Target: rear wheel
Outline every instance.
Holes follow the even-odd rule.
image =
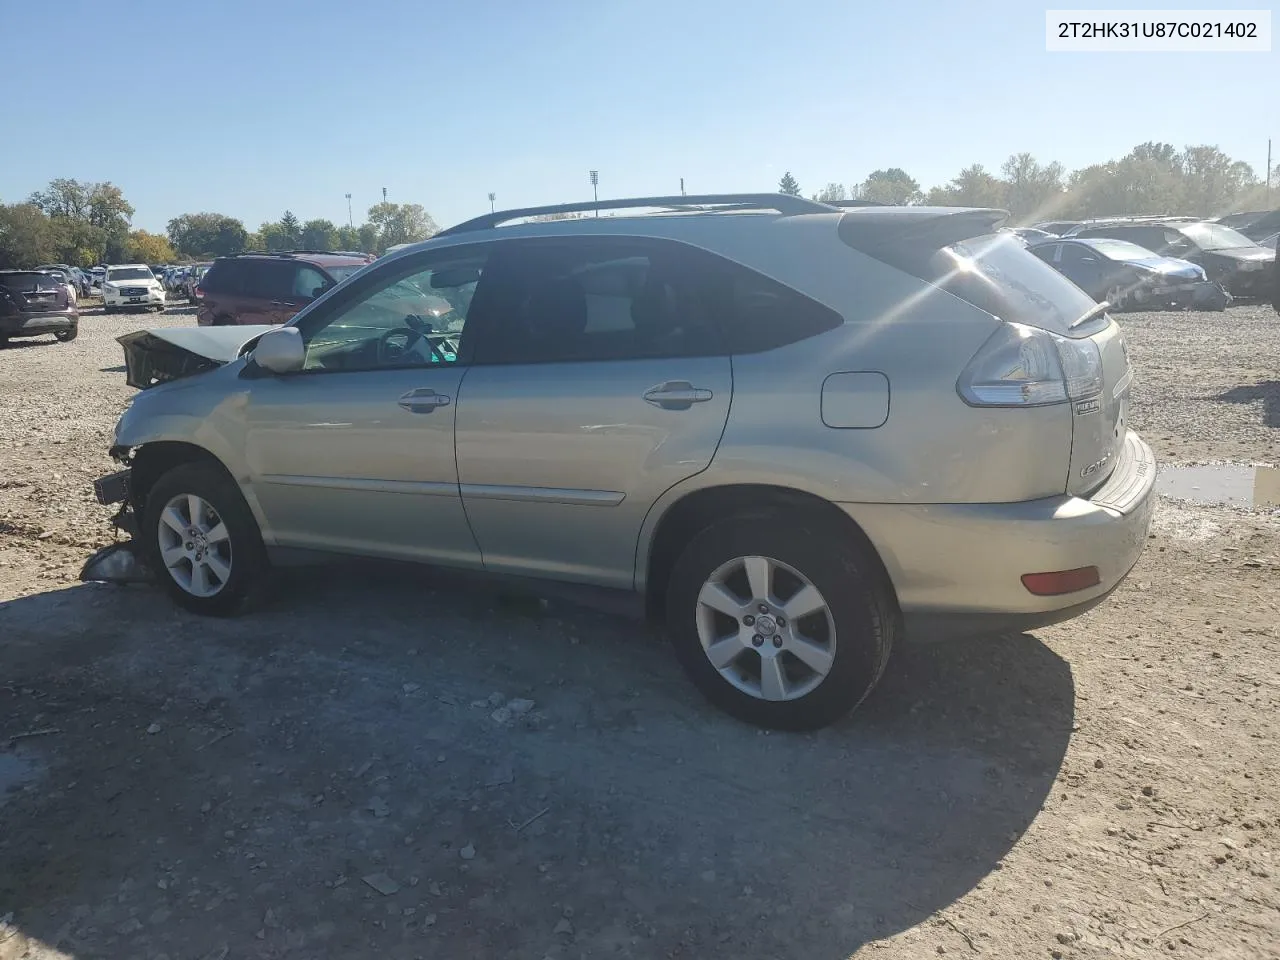
[[[257,589],[262,587],[270,568],[257,524],[235,482],[213,463],[185,463],[163,474],[147,493],[141,535],[151,563],[165,589],[178,604],[195,613],[220,617],[237,612]]]
[[[66,330],[56,331],[54,335],[57,340],[64,343],[74,340],[78,334],[78,326],[74,326]]]
[[[816,729],[839,719],[862,702],[882,676],[897,629],[897,610],[879,567],[853,545],[777,511],[731,518],[704,529],[691,540],[674,566],[666,598],[668,625],[678,659],[696,686],[715,705],[741,720],[764,727],[792,730]]]

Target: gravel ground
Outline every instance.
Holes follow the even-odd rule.
[[[114,336],[137,327],[194,321],[183,309],[166,318],[85,315],[78,341],[13,346],[0,359],[0,958],[485,957],[920,957],[937,955],[1275,957],[1280,939],[1280,784],[1276,748],[1280,679],[1280,516],[1162,501],[1146,556],[1108,604],[1071,623],[1025,635],[899,649],[879,690],[853,719],[813,736],[765,735],[727,719],[700,702],[660,642],[635,623],[394,565],[291,572],[272,603],[251,617],[216,622],[183,615],[150,589],[77,584],[74,577],[88,550],[111,536],[88,484],[112,466],[105,453],[116,416],[129,397]],[[1134,314],[1123,317],[1137,374],[1133,421],[1166,460],[1280,461],[1280,324],[1268,308],[1236,307],[1223,314]]]

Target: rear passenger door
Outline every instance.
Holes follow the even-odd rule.
[[[476,359],[462,384],[457,408],[456,451],[462,501],[488,570],[630,588],[638,534],[649,507],[667,488],[709,466],[724,430],[732,392],[732,371],[693,251],[681,245],[655,239],[593,238],[506,241],[492,257],[471,308]]]

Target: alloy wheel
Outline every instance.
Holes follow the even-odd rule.
[[[225,587],[231,575],[232,561],[232,547],[227,527],[211,503],[194,494],[179,494],[168,501],[160,515],[157,532],[162,563],[178,586],[193,596],[205,598],[215,596]]]
[[[820,685],[831,670],[836,651],[836,632],[833,618],[824,596],[803,574],[783,562],[764,556],[745,556],[725,562],[710,575],[698,594],[696,616],[698,636],[705,656],[725,680],[744,693],[766,701],[785,701],[803,697]]]

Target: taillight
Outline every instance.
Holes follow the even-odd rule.
[[[205,294],[202,288],[199,285],[195,286],[193,293],[196,299],[203,299]]]
[[[1041,329],[1011,322],[1003,324],[976,353],[960,377],[956,389],[969,405],[1008,407],[1045,405],[1089,398],[1101,392],[1103,379],[1101,355],[1093,340],[1061,337]]]

